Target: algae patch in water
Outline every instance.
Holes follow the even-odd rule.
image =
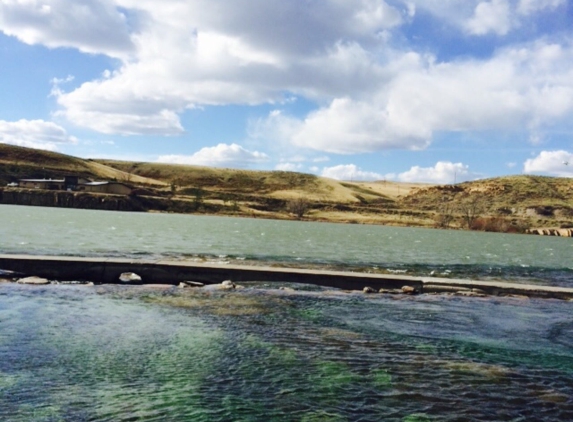
[[[455,373],[470,374],[481,376],[492,380],[502,378],[510,374],[512,372],[507,368],[499,365],[495,365],[473,362],[445,362],[444,367],[448,370]]]
[[[361,376],[351,371],[347,364],[336,362],[322,361],[316,363],[317,371],[310,377],[311,385],[317,385],[319,389],[325,392],[327,391],[331,393],[341,392],[348,386],[359,381]]]
[[[7,374],[0,372],[0,392],[1,392],[10,388],[16,385],[18,381],[18,379],[16,376]]]
[[[392,382],[392,377],[390,373],[386,370],[382,369],[377,369],[372,371],[370,377],[374,386],[378,388],[378,389],[390,387]]]
[[[201,309],[201,311],[210,314],[222,316],[232,316],[249,315],[268,314],[273,312],[273,307],[276,306],[277,299],[261,297],[254,295],[242,294],[235,292],[202,292],[198,291],[189,293],[185,292],[166,295],[147,295],[141,298],[145,302],[175,307],[184,308]]]

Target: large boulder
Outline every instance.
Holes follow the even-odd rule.
[[[30,276],[32,277],[28,277],[22,278],[17,281],[19,284],[36,285],[43,285],[50,284],[50,281],[44,278],[37,277],[35,276]]]
[[[137,274],[132,272],[124,272],[119,276],[119,280],[124,283],[138,283],[142,281],[142,277]]]

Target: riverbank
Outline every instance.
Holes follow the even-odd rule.
[[[121,211],[142,211],[248,217],[378,225],[445,228],[512,233],[533,232],[552,235],[563,233],[559,231],[535,231],[539,228],[567,229],[573,227],[573,201],[571,179],[520,175],[478,180],[463,183],[439,185],[388,181],[363,182],[334,180],[316,175],[284,171],[256,171],[124,161],[83,159],[45,151],[0,144],[0,187],[0,204],[7,204]],[[117,195],[45,190],[41,188],[23,189],[22,179],[61,179],[70,176],[96,181],[120,182],[131,189],[131,195]]]
[[[409,294],[438,293],[477,296],[481,295],[500,296],[516,295],[521,296],[573,300],[573,288],[518,284],[502,282],[394,275],[269,267],[203,264],[194,262],[161,260],[127,260],[123,259],[12,255],[0,255],[0,269],[18,272],[20,277],[35,276],[50,280],[121,284],[120,277],[127,273],[138,274],[134,284],[176,284],[189,281],[204,284],[217,284],[227,280],[235,282],[251,282],[260,281],[272,283],[282,282],[299,283],[349,290],[361,290],[366,293]]]

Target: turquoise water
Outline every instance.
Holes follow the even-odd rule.
[[[279,290],[277,284],[248,284],[245,289],[230,292],[189,289],[112,286],[26,286],[0,282],[0,421],[302,421],[573,421],[573,306],[567,301],[437,296],[397,296],[353,294],[302,285],[286,285],[296,291]],[[280,265],[490,279],[572,286],[572,239],[399,228],[157,214],[146,214],[5,206],[0,206],[0,253],[162,258],[249,264],[276,263]]]
[[[567,238],[376,226],[352,225],[167,214],[127,213],[85,210],[0,205],[0,253],[127,257],[134,258],[156,258],[193,259],[246,264],[275,263],[307,267],[312,266],[373,272],[384,272],[447,277],[487,279],[569,286],[573,286],[573,239]]]
[[[297,292],[284,292],[258,283],[236,292],[206,292],[199,290],[160,290],[120,286],[62,286],[32,287],[0,283],[0,421],[416,421],[560,421],[573,420],[573,309],[569,302],[547,300],[489,299],[429,296],[393,298],[331,292],[296,285]]]

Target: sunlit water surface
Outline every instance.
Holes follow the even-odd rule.
[[[365,296],[296,286],[297,292],[282,291],[263,284],[249,285],[244,290],[229,292],[114,286],[62,286],[32,287],[0,283],[0,421],[421,421],[573,421],[573,309],[568,301],[464,298],[436,296],[404,297]]]

